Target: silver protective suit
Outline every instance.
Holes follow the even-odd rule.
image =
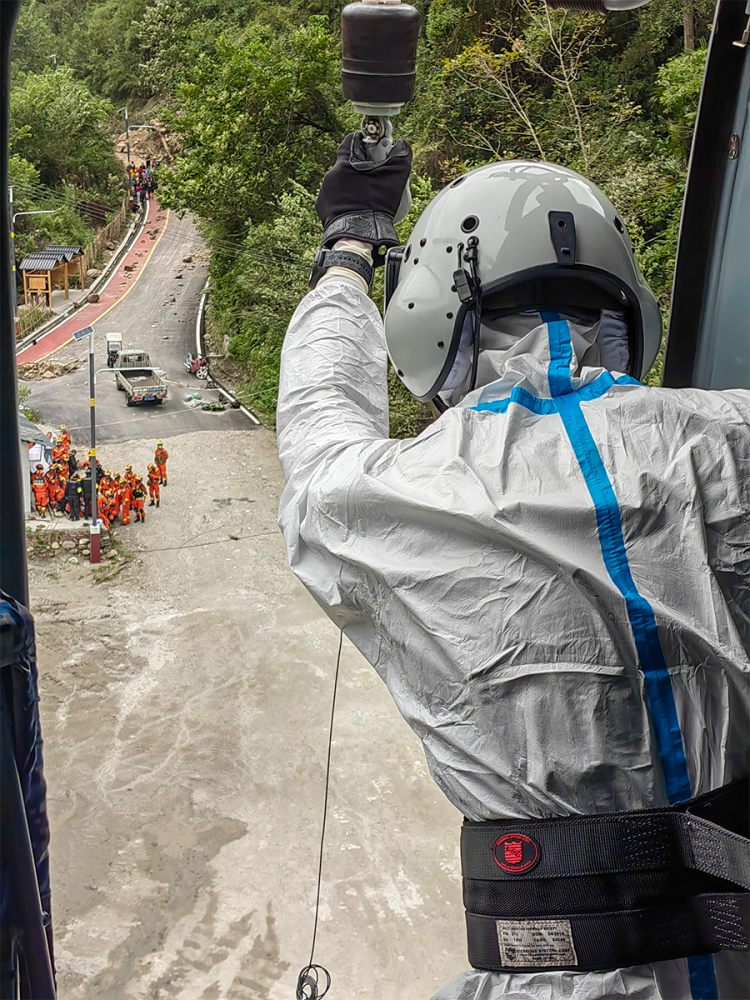
[[[750,589],[750,391],[657,390],[601,368],[577,368],[594,335],[559,317],[537,317],[508,348],[484,359],[495,379],[463,399],[413,440],[388,439],[387,360],[381,316],[364,292],[345,280],[325,280],[299,304],[283,348],[278,418],[279,451],[287,482],[279,512],[291,567],[326,612],[378,671],[407,722],[421,739],[432,776],[460,813],[473,820],[599,813],[657,807],[716,788],[747,772]],[[714,995],[747,996],[747,956],[725,952],[693,966],[685,959],[612,972],[462,973],[435,996],[441,1000],[492,1000],[499,998],[683,998]]]

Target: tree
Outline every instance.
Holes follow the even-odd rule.
[[[107,128],[108,118],[113,109],[109,101],[91,94],[85,84],[76,80],[70,68],[62,67],[56,71],[48,70],[38,74],[28,72],[20,86],[13,88],[11,94],[11,151],[34,165],[43,184],[53,187],[66,183],[75,183],[78,187],[108,189],[110,176],[121,175],[122,169],[114,154]]]
[[[483,36],[446,63],[443,72],[443,86],[455,97],[454,113],[447,109],[446,124],[455,144],[469,161],[526,156],[566,163],[593,178],[604,171],[623,128],[640,110],[616,84],[609,87],[592,86],[592,63],[609,44],[605,22],[597,15],[572,16],[565,12],[550,11],[544,3],[527,6],[523,21],[494,21]]]
[[[218,38],[213,58],[201,56],[189,74],[189,79],[177,88],[174,111],[164,116],[180,137],[185,153],[163,179],[162,200],[171,207],[194,210],[201,216],[209,239],[241,240],[249,226],[265,220],[274,213],[275,199],[290,177],[309,189],[316,187],[343,131],[333,92],[337,87],[335,49],[323,17],[312,17],[307,26],[281,35],[265,27],[252,25],[240,39]]]
[[[141,30],[141,25],[148,6],[148,0],[103,0],[93,3],[89,1],[75,31],[71,33],[69,44],[69,59],[78,77],[82,78],[93,92],[119,104],[150,98],[154,91],[144,70],[149,56],[149,45]]]

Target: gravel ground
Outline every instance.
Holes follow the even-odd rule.
[[[34,561],[30,568],[31,605],[36,618],[52,844],[53,907],[60,997],[72,998],[292,998],[298,972],[310,956],[327,736],[338,633],[289,571],[275,514],[283,484],[273,432],[225,430],[217,413],[217,429],[183,434],[167,444],[170,479],[159,510],[146,506],[147,520],[115,530],[122,557],[97,569],[60,560]],[[316,958],[334,977],[329,1000],[425,998],[466,964],[458,859],[460,817],[431,784],[419,743],[398,715],[381,681],[345,640],[333,752],[331,793]],[[99,450],[104,467],[145,469],[155,442],[135,440],[103,445]]]

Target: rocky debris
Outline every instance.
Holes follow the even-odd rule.
[[[18,377],[25,381],[55,378],[72,372],[84,365],[83,359],[76,359],[66,363],[43,360],[36,362],[23,363],[18,366]]]
[[[168,302],[175,302],[176,300],[175,296],[171,296],[168,298]]]
[[[106,249],[110,251],[111,251],[115,250],[116,246],[114,242],[110,241],[106,243]]]
[[[183,260],[183,263],[190,263],[194,260],[192,255],[185,255],[182,260]]]
[[[90,278],[94,278],[100,276],[102,272],[97,268],[89,268],[86,272],[86,276]]]
[[[124,265],[123,270],[126,272],[132,272],[137,266],[138,262],[133,262],[132,264],[128,264]]]
[[[100,295],[97,293],[90,293],[87,297],[87,301],[90,303],[98,303],[100,300]]]

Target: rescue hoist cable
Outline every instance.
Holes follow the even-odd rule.
[[[331,976],[323,966],[313,964],[318,922],[322,874],[323,855],[326,826],[330,773],[332,741],[337,689],[343,642],[343,630],[340,634],[334,681],[328,743],[323,813],[320,846],[315,913],[310,959],[308,964],[299,972],[295,996],[297,1000],[321,1000],[327,993],[331,984]],[[321,991],[321,975],[325,982]]]

